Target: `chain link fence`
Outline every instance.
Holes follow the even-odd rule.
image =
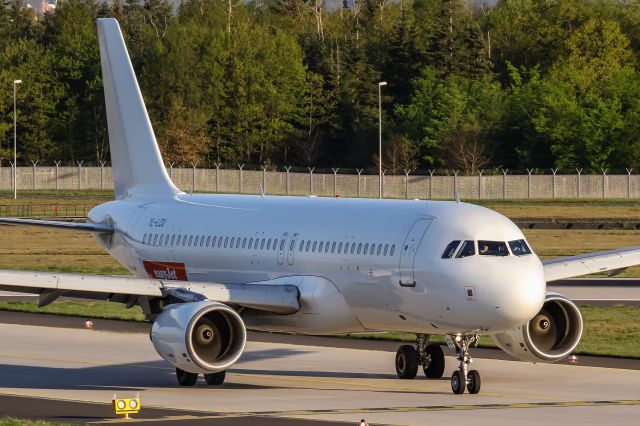
[[[549,174],[511,174],[506,170],[499,174],[462,175],[456,171],[441,175],[433,171],[423,174],[383,175],[383,197],[401,199],[453,199],[457,196],[463,199],[489,200],[508,199],[591,199],[598,198],[607,199],[640,198],[640,175],[634,175],[629,168],[626,174],[608,174],[606,170],[599,174],[586,174],[579,170],[574,174],[561,174],[554,170]],[[306,195],[378,198],[379,194],[379,177],[358,170],[354,173],[341,173],[339,169],[333,169],[329,173],[310,168],[306,171],[292,171],[290,167],[278,172],[269,169],[249,170],[242,165],[235,169],[221,168],[168,168],[168,173],[179,188],[187,192],[201,192],[288,195]],[[74,167],[62,166],[57,166],[0,167],[0,190],[13,190],[13,174],[16,169],[17,190],[108,190],[113,188],[112,169],[106,166],[84,166],[80,164]]]

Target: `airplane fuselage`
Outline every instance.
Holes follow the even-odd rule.
[[[106,249],[136,276],[170,280],[227,283],[274,282],[298,285],[304,303],[301,312],[293,316],[247,315],[247,326],[254,328],[315,333],[341,333],[371,330],[389,330],[444,334],[473,331],[491,333],[528,321],[541,309],[546,289],[541,262],[536,255],[481,256],[477,245],[479,240],[507,242],[525,239],[520,230],[509,220],[496,212],[467,203],[294,197],[180,194],[171,200],[146,201],[118,200],[98,206],[89,213],[89,220],[98,223],[110,219],[117,230]],[[465,257],[442,258],[446,246],[455,240],[474,242],[477,254]]]

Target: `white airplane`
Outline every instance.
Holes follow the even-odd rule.
[[[396,356],[396,372],[401,379],[413,379],[421,365],[428,379],[443,376],[445,360],[441,347],[428,342],[431,335],[446,335],[449,344],[457,349],[459,367],[450,377],[453,393],[479,393],[481,382],[479,372],[469,369],[471,348],[481,335],[490,335],[499,347],[517,359],[534,362],[557,361],[571,353],[581,338],[583,324],[580,311],[570,299],[547,291],[547,281],[640,264],[640,247],[542,262],[532,251],[520,229],[509,219],[489,209],[460,202],[406,201],[333,198],[187,194],[177,189],[168,177],[117,21],[113,19],[98,19],[98,28],[116,199],[91,209],[86,224],[22,219],[0,219],[2,223],[41,226],[89,233],[134,276],[120,277],[0,270],[0,290],[37,293],[41,307],[62,296],[109,300],[139,306],[153,323],[150,339],[160,356],[175,366],[179,385],[193,386],[201,373],[209,385],[222,385],[226,371],[243,355],[247,329],[313,334],[334,334],[373,331],[405,331],[417,334],[416,345],[401,345]]]

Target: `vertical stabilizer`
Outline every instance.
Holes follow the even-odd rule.
[[[134,72],[118,22],[111,18],[97,19],[107,117],[115,194],[117,199],[135,196],[171,196],[179,192],[167,174]]]

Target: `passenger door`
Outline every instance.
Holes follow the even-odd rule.
[[[414,263],[417,250],[427,230],[431,224],[432,219],[418,219],[413,225],[407,235],[401,248],[399,266],[400,279],[399,284],[405,287],[412,287],[416,285],[414,274]]]

